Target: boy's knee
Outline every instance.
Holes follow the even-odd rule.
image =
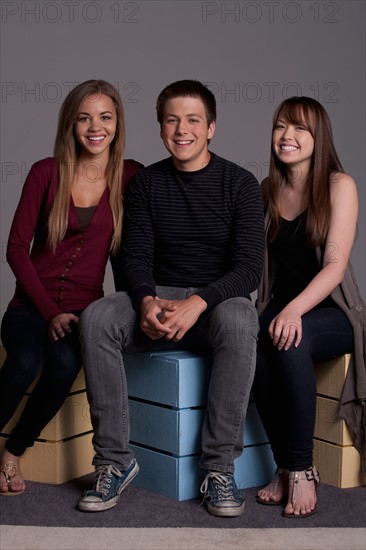
[[[87,307],[83,312],[80,317],[79,322],[79,334],[81,339],[85,338],[89,338],[92,333],[95,332],[95,328],[99,326],[100,315],[98,314],[99,309],[95,302]]]
[[[252,303],[248,300],[244,298],[235,298],[221,303],[215,308],[212,321],[214,326],[226,339],[230,337],[236,342],[241,342],[248,340],[254,341],[257,337],[259,326],[257,313]]]
[[[244,327],[248,327],[249,330],[254,329],[257,333],[258,327],[258,317],[254,305],[248,300],[244,298],[232,298],[234,299],[226,300],[217,306],[217,313],[219,322],[223,323],[223,322],[233,326],[237,326],[240,330]]]
[[[81,340],[96,341],[101,334],[101,331],[106,329],[109,323],[110,315],[106,314],[106,304],[104,303],[105,297],[92,303],[84,310],[80,317],[79,324],[79,333]]]
[[[136,314],[132,306],[131,300],[127,294],[122,292],[113,294],[92,303],[85,309],[80,318],[79,327],[79,332],[81,341],[96,342],[106,334],[114,334],[120,330],[118,329],[126,324],[130,324],[135,318]]]

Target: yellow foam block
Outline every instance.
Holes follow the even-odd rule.
[[[323,440],[342,446],[353,445],[353,440],[352,433],[346,424],[344,420],[340,419],[337,414],[339,401],[319,396],[317,398],[317,405],[316,420],[314,436],[319,439]]]
[[[53,442],[44,442],[36,441],[34,446],[28,449],[20,460],[23,475],[26,480],[58,484],[63,483],[70,480],[87,474],[93,471],[92,460],[94,453],[92,446],[92,433],[88,433],[65,441]],[[0,437],[0,445],[2,449],[5,442],[5,437]]]
[[[55,416],[42,431],[38,439],[53,441],[58,441],[66,439],[92,430],[89,407],[87,400],[86,391],[78,393],[71,394],[65,401],[61,408]],[[18,421],[29,396],[25,396],[14,415],[2,431],[3,434],[9,434]]]
[[[346,354],[328,362],[315,365],[315,371],[317,383],[317,393],[331,398],[339,399],[342,391],[348,368],[351,356],[350,354]]]
[[[341,447],[327,442],[314,439],[314,462],[319,470],[322,482],[342,488],[348,488],[361,486],[366,484],[366,476],[362,474],[361,457],[357,450],[352,446]]]

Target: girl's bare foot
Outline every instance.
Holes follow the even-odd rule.
[[[277,468],[275,475],[271,482],[265,487],[259,491],[256,498],[257,502],[267,505],[279,505],[288,494],[288,478],[289,474],[288,470],[281,468]]]
[[[25,488],[25,483],[20,469],[19,458],[8,451],[5,448],[0,459],[0,493],[8,496],[18,494],[24,492]]]
[[[314,466],[304,471],[292,472],[289,473],[289,496],[287,504],[282,515],[289,518],[302,518],[310,516],[315,512],[317,504],[317,491],[320,480],[318,470]]]

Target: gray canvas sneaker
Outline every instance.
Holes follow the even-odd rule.
[[[79,510],[83,511],[94,512],[108,510],[116,505],[122,492],[138,473],[139,469],[138,464],[134,458],[128,470],[122,472],[113,465],[104,465],[97,467],[96,474],[95,485],[93,489],[85,491],[83,498],[79,501],[78,506]]]

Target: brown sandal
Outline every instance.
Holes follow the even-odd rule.
[[[318,489],[320,481],[319,472],[314,465],[306,470],[294,472],[290,471],[289,476],[289,481],[290,501],[294,510],[296,504],[303,494],[307,492],[312,491],[314,486],[315,497],[317,498]],[[304,514],[299,513],[297,514],[293,513],[291,514],[283,512],[281,516],[288,518],[296,518],[296,519],[309,517],[315,513],[317,506],[317,501],[314,507],[311,511]],[[313,481],[314,484],[311,488],[307,483]]]
[[[261,504],[269,506],[277,506],[283,504],[283,500],[287,498],[287,493],[284,497],[277,501],[274,498],[277,491],[279,485],[284,475],[288,475],[288,470],[281,468],[277,468],[273,480],[269,483],[267,487],[272,486],[270,492],[270,500],[266,500],[262,498],[258,495],[256,497],[256,501]]]
[[[9,486],[17,475],[22,475],[21,471],[18,465],[12,460],[9,460],[0,465],[0,473],[3,473],[6,482],[8,486],[8,492],[0,492],[1,495],[6,496],[14,496],[23,493],[25,489],[18,491],[13,491],[9,490]]]

